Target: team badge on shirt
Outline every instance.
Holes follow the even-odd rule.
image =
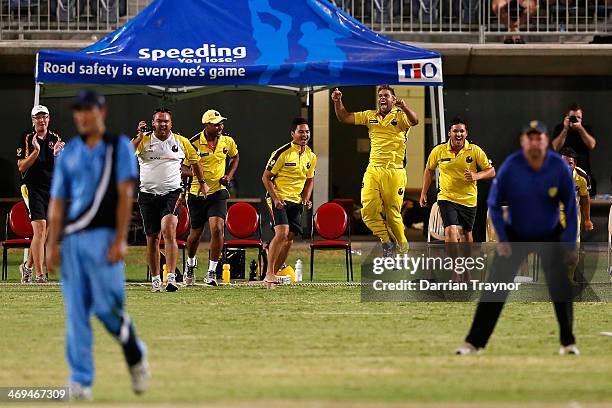
[[[558,188],[556,187],[552,187],[548,189],[548,196],[552,198],[556,196],[558,192]]]
[[[391,125],[396,126],[397,126],[398,123],[396,119],[394,119],[391,121]]]
[[[404,189],[403,188],[399,188],[398,193],[398,195],[402,195],[402,197],[404,193]]]
[[[223,149],[223,154],[227,154],[226,155],[228,154],[228,150],[225,146]]]
[[[466,162],[468,163],[472,163],[473,162],[473,158],[471,156],[467,156],[466,158]]]
[[[17,148],[17,154],[20,155],[22,151],[22,148]]]
[[[311,164],[309,161],[306,165],[306,168],[309,169],[311,168]]]
[[[173,145],[171,149],[172,151],[176,153],[177,151],[178,153],[178,147],[177,145]]]

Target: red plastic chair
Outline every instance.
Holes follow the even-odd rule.
[[[239,202],[230,206],[227,213],[225,225],[228,232],[236,239],[227,240],[224,242],[222,256],[224,260],[227,259],[227,250],[231,248],[234,249],[246,249],[251,248],[258,249],[258,264],[260,268],[260,276],[267,266],[267,255],[264,249],[264,243],[262,240],[262,235],[260,219],[260,215],[256,209],[250,204],[245,202]],[[251,238],[255,235],[255,239]]]
[[[33,234],[33,230],[26,205],[24,201],[18,201],[12,208],[10,212],[7,216],[6,225],[6,232],[5,236],[8,237],[9,235],[8,231],[9,227],[13,234],[19,238],[12,239],[8,239],[2,242],[3,249],[2,268],[2,279],[6,281],[8,274],[8,265],[7,252],[9,248],[28,248],[30,247]]]
[[[178,248],[182,250],[182,254],[183,266],[184,267],[186,259],[186,253],[187,241],[181,240],[179,238],[184,236],[185,234],[189,232],[190,226],[190,220],[189,213],[187,207],[181,204],[180,209],[176,231],[176,239]],[[165,247],[164,239],[160,239],[160,249]],[[147,281],[151,278],[149,269],[147,266]]]
[[[310,269],[310,280],[313,280],[314,255],[316,250],[344,250],[345,254],[347,281],[349,281],[349,269],[350,271],[350,280],[353,281],[352,252],[350,237],[350,220],[343,207],[331,201],[320,206],[313,216],[311,236],[313,240],[310,245],[311,250]],[[315,232],[325,240],[314,241]],[[348,240],[339,240],[346,232]]]

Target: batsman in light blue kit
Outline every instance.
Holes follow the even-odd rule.
[[[92,91],[83,91],[76,98],[73,105],[74,121],[79,134],[68,143],[56,164],[52,181],[49,215],[50,226],[47,247],[47,266],[53,268],[61,260],[61,281],[65,304],[66,324],[65,354],[70,369],[69,392],[71,399],[92,399],[91,387],[94,380],[93,337],[90,319],[93,313],[121,345],[130,373],[133,391],[139,395],[147,388],[150,375],[146,355],[146,347],[137,337],[134,326],[124,308],[125,298],[124,257],[127,251],[127,233],[132,211],[134,183],[137,178],[137,167],[132,146],[125,135],[117,136],[107,132],[105,127],[106,109],[104,97]],[[60,252],[60,239],[63,233]]]

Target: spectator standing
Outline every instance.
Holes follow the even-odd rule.
[[[591,185],[590,196],[596,195],[596,181],[593,175],[590,162],[590,151],[596,147],[596,140],[591,126],[583,122],[583,108],[579,105],[574,103],[569,106],[562,123],[557,125],[553,132],[552,146],[555,151],[559,151],[565,147],[571,148],[577,153],[576,165],[586,172],[590,179]]]
[[[47,283],[47,277],[43,270],[44,260],[44,248],[47,235],[47,214],[51,181],[56,158],[64,147],[64,143],[57,132],[49,129],[50,115],[48,108],[42,105],[35,105],[31,111],[32,129],[26,132],[21,137],[17,149],[17,164],[22,180],[21,193],[26,204],[32,225],[33,235],[28,260],[20,265],[21,283],[31,283],[33,270],[36,274],[35,283]]]

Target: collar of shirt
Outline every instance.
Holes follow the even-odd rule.
[[[154,132],[151,133],[151,142],[153,142],[153,138],[157,143],[164,143],[174,138],[174,135],[172,131],[170,130],[167,138],[164,140],[163,141],[156,136]]]
[[[381,122],[382,120],[386,120],[391,115],[396,113],[400,111],[400,109],[398,108],[391,108],[391,109],[387,114],[383,116],[381,112],[380,113],[380,109],[376,110],[375,114],[381,118]]]
[[[291,149],[295,151],[300,155],[306,153],[308,149],[308,145],[304,146],[304,152],[301,152],[301,150],[302,146],[295,144],[292,140],[291,145]]]
[[[211,150],[213,150],[210,145],[207,139],[206,140],[205,130],[202,130],[201,134],[200,132],[200,144],[202,147],[206,147],[210,149]],[[221,135],[217,135],[215,139],[216,139],[216,145],[218,145],[221,138]]]
[[[457,155],[463,151],[473,150],[472,149],[472,147],[466,138],[464,146],[461,150],[460,149],[457,153]],[[450,138],[446,144],[446,150],[453,153],[451,145],[452,140]]]

